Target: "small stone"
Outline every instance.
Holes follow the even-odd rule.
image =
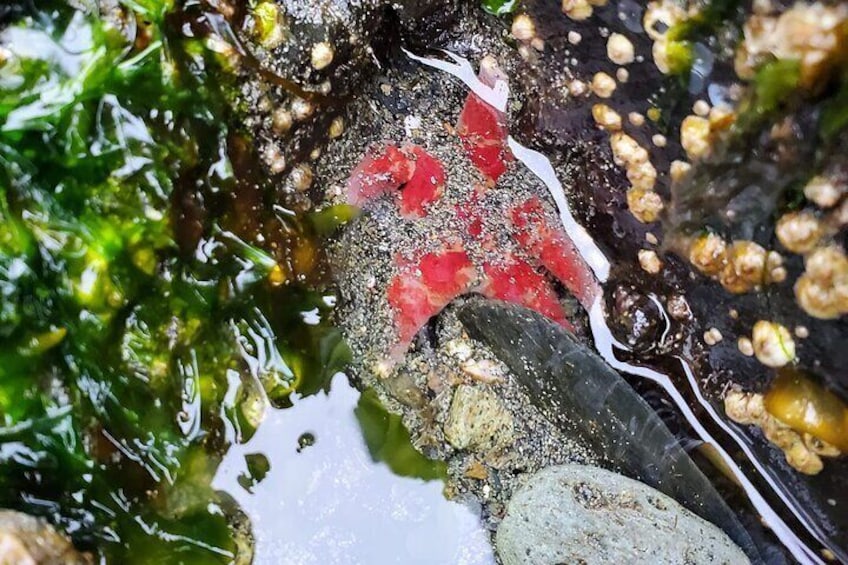
[[[686,17],[686,12],[674,2],[648,2],[643,19],[643,27],[650,38],[655,41],[663,39],[668,29],[678,22]]]
[[[344,132],[345,128],[344,120],[341,116],[336,116],[332,121],[329,128],[329,135],[331,139],[335,139],[341,136]]]
[[[740,352],[744,355],[750,357],[754,355],[754,348],[751,340],[747,337],[742,336],[737,341],[737,347]]]
[[[680,295],[671,295],[667,301],[667,311],[672,318],[678,321],[684,321],[690,319],[692,315],[691,310],[684,296]]]
[[[629,71],[625,68],[621,67],[616,70],[616,79],[622,83],[626,83],[629,79]]]
[[[823,234],[822,225],[813,213],[801,211],[787,213],[778,220],[775,230],[778,239],[783,246],[790,251],[801,254],[811,251],[816,247]]]
[[[664,204],[660,196],[655,192],[638,188],[632,188],[628,190],[626,195],[629,209],[631,213],[638,220],[643,223],[650,223],[657,220],[664,207]]]
[[[679,160],[674,160],[670,165],[669,174],[673,183],[680,183],[688,174],[691,170],[691,164],[685,161]]]
[[[279,135],[285,134],[291,129],[293,122],[292,114],[284,108],[277,108],[272,115],[272,130]]]
[[[460,385],[456,388],[444,427],[445,438],[456,449],[485,452],[502,449],[510,445],[514,438],[513,419],[500,400],[489,388],[481,386]]]
[[[562,0],[561,7],[561,11],[570,18],[576,21],[581,21],[590,17],[593,12],[593,8],[588,0]]]
[[[718,329],[713,327],[706,331],[703,336],[704,342],[708,345],[712,346],[717,344],[722,341],[723,337],[721,333]]]
[[[578,97],[585,95],[588,91],[588,87],[585,82],[578,80],[571,80],[568,85],[568,89],[569,93],[573,96]]]
[[[296,121],[303,121],[309,118],[313,113],[315,109],[313,103],[301,98],[297,98],[292,102],[291,109],[292,115]]]
[[[535,25],[532,19],[527,14],[519,14],[513,21],[511,28],[511,33],[517,40],[522,41],[529,42],[536,36]]]
[[[798,305],[808,314],[819,319],[835,319],[848,313],[848,258],[840,247],[834,246],[818,248],[805,258],[805,272],[795,283],[794,291]]]
[[[830,208],[836,205],[841,197],[843,192],[834,182],[823,176],[815,176],[804,186],[804,195],[822,209]]]
[[[613,155],[617,163],[625,165],[643,163],[648,161],[649,157],[648,152],[632,137],[624,133],[616,133],[610,137],[610,143]]]
[[[645,116],[637,112],[630,112],[628,115],[628,119],[631,124],[637,127],[639,127],[643,125],[645,121]]]
[[[462,363],[460,367],[462,371],[476,381],[488,384],[495,383],[501,381],[503,377],[503,373],[497,364],[489,360],[484,359],[480,360],[468,359]]]
[[[592,108],[592,114],[596,123],[608,131],[616,131],[621,129],[622,125],[622,121],[621,116],[606,104],[595,104]]]
[[[711,109],[709,103],[703,100],[699,100],[694,103],[692,110],[694,114],[701,117],[705,117],[709,115]]]
[[[598,96],[602,98],[608,98],[612,95],[616,88],[616,82],[611,76],[603,72],[598,72],[593,76],[592,87],[593,92]]]
[[[638,252],[638,258],[641,268],[646,272],[650,274],[658,274],[662,268],[662,263],[657,255],[656,251],[643,249]]]
[[[681,132],[680,136],[681,144],[690,159],[698,159],[707,155],[710,150],[710,142],[709,138],[710,130],[710,125],[708,119],[698,116],[690,115],[685,118],[681,124]]]
[[[581,42],[582,38],[581,33],[574,31],[569,31],[567,37],[569,43],[573,45],[577,45]]]
[[[719,281],[725,289],[732,293],[738,294],[745,293],[760,287],[762,283],[769,281],[768,273],[779,266],[777,259],[756,242],[745,240],[736,240],[727,249],[724,267],[719,276]]]
[[[289,177],[288,182],[294,191],[299,192],[305,192],[311,187],[314,176],[312,169],[308,164],[303,163],[294,167]]]
[[[444,351],[449,355],[463,362],[471,359],[473,352],[470,342],[466,339],[461,339],[453,339],[447,342],[444,347]]]
[[[270,170],[274,174],[278,174],[285,170],[286,166],[286,160],[280,149],[275,145],[271,144],[266,147],[264,154],[264,159]]]
[[[745,392],[738,390],[729,390],[725,396],[724,401],[725,414],[733,421],[741,424],[750,425],[760,425],[763,419],[769,417],[765,409],[763,394]]]
[[[469,464],[465,471],[465,476],[471,478],[479,480],[486,480],[488,477],[488,473],[485,466],[474,458]]]

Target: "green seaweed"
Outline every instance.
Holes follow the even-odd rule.
[[[739,13],[739,8],[742,3],[738,0],[712,0],[703,4],[697,13],[683,20],[669,28],[666,34],[666,53],[670,74],[687,77],[694,63],[694,45],[699,42],[704,43],[717,36],[720,28],[727,25],[733,25]]]
[[[425,480],[445,479],[447,472],[445,462],[428,459],[412,446],[409,433],[403,424],[401,417],[386,410],[380,402],[376,392],[372,389],[366,389],[361,395],[355,410],[355,414],[363,434],[369,452],[374,462],[384,462],[396,475],[419,478]]]
[[[231,442],[249,439],[257,424],[255,400],[261,387],[272,403],[283,406],[292,390],[306,395],[322,389],[350,358],[338,332],[327,324],[332,302],[310,289],[269,281],[285,250],[260,247],[261,234],[229,230],[240,222],[222,202],[240,189],[230,157],[238,117],[229,107],[235,78],[226,74],[201,37],[183,33],[183,22],[199,17],[200,3],[159,0],[123,0],[122,21],[71,8],[63,2],[21,3],[16,18],[0,35],[4,55],[0,70],[0,420],[0,505],[44,516],[70,534],[79,547],[94,551],[107,563],[229,563],[249,560],[238,508],[210,487],[219,460]],[[184,231],[186,200],[205,203],[194,231]],[[305,218],[292,218],[302,235],[312,231]],[[124,35],[131,24],[145,27],[133,40]],[[302,312],[314,311],[321,321],[306,324]]]
[[[501,16],[512,13],[516,10],[521,0],[482,0],[482,6],[485,11],[496,16]]]
[[[800,64],[798,60],[776,59],[765,64],[757,71],[754,81],[753,103],[749,110],[756,116],[761,117],[772,113],[788,102],[797,90],[800,78]]]
[[[822,138],[826,141],[833,141],[848,125],[848,76],[842,76],[838,89],[832,97],[823,103],[821,114],[819,121],[819,132]]]

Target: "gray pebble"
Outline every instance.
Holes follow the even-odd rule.
[[[744,553],[718,528],[687,510],[669,497],[637,481],[597,467],[580,465],[563,465],[546,468],[534,475],[509,501],[506,515],[496,534],[497,551],[504,565],[551,565],[563,563],[607,563],[696,564],[709,563],[740,564],[749,562]]]

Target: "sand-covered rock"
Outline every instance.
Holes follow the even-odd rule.
[[[455,390],[444,431],[446,438],[455,448],[485,451],[505,448],[514,440],[513,425],[513,418],[496,395],[485,387],[477,386],[461,385]]]

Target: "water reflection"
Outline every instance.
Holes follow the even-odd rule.
[[[271,410],[253,437],[245,444],[232,447],[219,468],[212,486],[230,493],[250,517],[256,541],[254,563],[303,565],[315,563],[327,564],[444,563],[467,565],[494,564],[494,559],[487,534],[481,527],[477,513],[470,508],[447,500],[442,495],[443,482],[400,477],[393,474],[386,465],[373,463],[353,411],[360,394],[349,385],[344,375],[337,374],[332,383],[332,392],[294,400],[294,406],[284,410]],[[264,455],[270,466],[259,465],[263,478],[256,477],[258,454]],[[255,471],[251,480],[248,465]]]

